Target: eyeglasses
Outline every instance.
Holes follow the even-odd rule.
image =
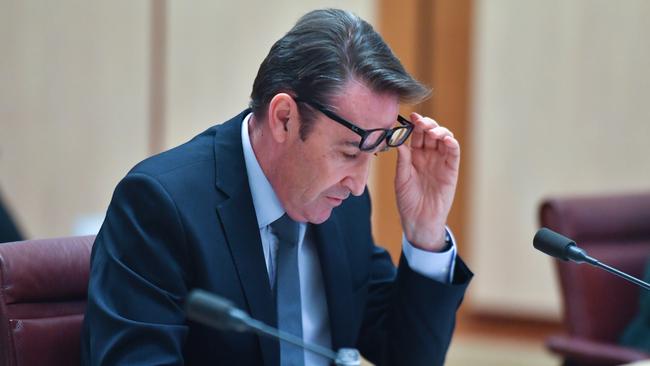
[[[361,140],[358,147],[362,151],[369,151],[374,149],[384,141],[386,141],[387,147],[397,147],[404,143],[408,138],[413,130],[413,124],[405,118],[398,114],[397,121],[400,125],[391,129],[384,129],[380,128],[367,130],[363,129],[341,117],[319,103],[295,97],[294,101],[304,103],[316,109],[328,117],[344,126],[361,136]]]

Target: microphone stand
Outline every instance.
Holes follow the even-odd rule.
[[[625,273],[619,270],[601,262],[595,259],[595,263],[588,262],[596,267],[598,267],[618,276],[639,286],[646,290],[650,290],[650,284]]]
[[[301,338],[289,333],[279,330],[251,317],[244,311],[236,307],[230,301],[203,290],[196,289],[191,291],[186,300],[185,307],[188,318],[203,324],[222,330],[231,330],[240,332],[249,331],[259,335],[287,342],[334,361],[337,366],[360,366],[360,356],[358,350],[351,348],[342,348],[337,352],[315,344],[305,343]]]
[[[533,240],[534,247],[548,255],[567,261],[571,261],[579,264],[586,263],[609,272],[637,285],[646,290],[650,290],[650,284],[610,266],[588,255],[586,251],[578,247],[575,241],[547,228],[540,228],[537,232]]]
[[[304,343],[302,339],[292,334],[280,330],[270,326],[258,320],[249,317],[245,322],[251,332],[274,339],[279,339],[282,341],[288,342],[296,346],[301,347],[307,350],[332,360],[337,360],[337,354],[331,350],[316,344]]]

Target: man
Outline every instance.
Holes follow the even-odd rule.
[[[285,344],[247,334],[217,331],[187,320],[182,304],[190,289],[201,288],[228,298],[256,318],[318,344],[331,348],[354,347],[375,364],[442,365],[453,331],[455,314],[471,274],[455,253],[455,246],[444,228],[457,182],[460,148],[450,131],[429,119],[413,113],[409,121],[398,116],[399,101],[416,102],[428,95],[428,90],[411,78],[371,26],[349,12],[329,9],[308,13],[274,45],[261,65],[253,87],[250,110],[212,128],[183,145],[138,164],[118,185],[93,249],[82,356],[85,364],[294,365],[327,365],[328,361]],[[375,246],[371,236],[369,199],[366,187],[370,163],[375,153],[394,146],[400,150],[395,185],[404,235],[404,254],[397,272],[385,251]],[[412,130],[410,146],[402,144]]]

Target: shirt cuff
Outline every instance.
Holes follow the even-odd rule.
[[[452,232],[446,227],[447,233],[451,241],[451,245],[449,249],[443,252],[431,252],[420,249],[412,245],[403,234],[402,239],[402,248],[405,258],[411,269],[420,274],[433,280],[444,283],[452,283],[456,256],[457,255],[456,242]]]

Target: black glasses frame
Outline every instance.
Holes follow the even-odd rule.
[[[405,118],[400,115],[397,116],[397,121],[403,125],[401,126],[390,129],[385,129],[379,128],[366,130],[339,116],[324,106],[319,103],[303,99],[299,97],[294,97],[294,101],[304,103],[316,109],[331,119],[346,127],[360,136],[361,140],[358,147],[362,151],[369,151],[375,149],[382,141],[386,141],[387,146],[392,147],[396,147],[402,145],[408,138],[413,131],[414,125]],[[364,146],[365,141],[372,133],[378,131],[382,131],[383,136],[370,146]],[[398,131],[406,129],[404,137],[397,144],[392,144],[390,140],[393,134]]]

